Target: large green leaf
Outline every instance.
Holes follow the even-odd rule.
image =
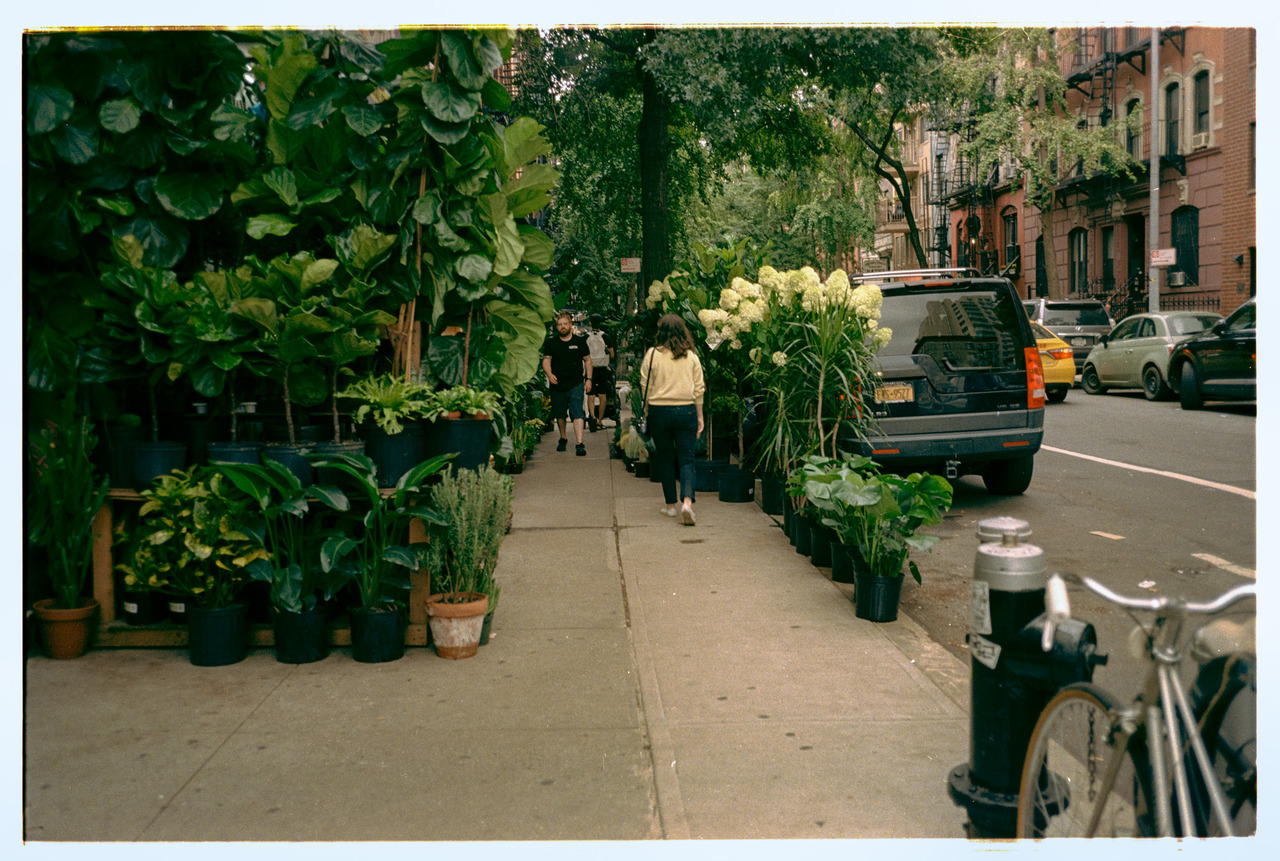
[[[354,272],[363,272],[386,257],[397,242],[396,235],[380,233],[370,225],[361,224],[339,237],[334,238],[333,242],[336,252],[346,267]]]
[[[298,203],[298,191],[296,179],[293,171],[286,167],[278,166],[268,171],[263,177],[263,181],[268,188],[275,192],[278,197],[289,207],[295,207]]]
[[[176,217],[186,220],[202,220],[217,212],[222,206],[222,189],[206,175],[178,172],[166,172],[157,177],[154,188],[156,196],[165,210]]]
[[[502,279],[500,283],[512,296],[512,300],[534,310],[544,323],[553,319],[556,311],[555,304],[549,286],[541,277],[525,271],[519,270]]]
[[[340,94],[333,93],[318,97],[297,100],[292,103],[285,124],[293,130],[301,131],[321,124],[338,110],[333,101]]]
[[[274,60],[268,69],[260,70],[259,74],[266,77],[265,101],[268,112],[273,119],[283,121],[288,117],[295,96],[300,86],[318,65],[318,61],[307,47],[305,37],[301,34],[289,34],[283,39],[279,48],[280,56]]]
[[[507,201],[505,195],[499,192],[485,197],[480,201],[490,221],[494,226],[496,233],[496,254],[493,266],[494,275],[503,276],[511,274],[518,267],[524,252],[524,246],[522,242],[513,217],[507,211]]]
[[[328,280],[338,268],[339,263],[336,259],[328,258],[323,258],[309,263],[304,270],[300,284],[303,293],[308,292],[314,287]]]
[[[427,108],[436,119],[446,123],[458,123],[470,120],[479,110],[481,102],[480,93],[461,90],[444,81],[428,81],[422,85],[423,100]]]
[[[477,61],[471,42],[465,33],[453,31],[446,31],[440,34],[440,46],[448,62],[448,68],[458,82],[467,90],[480,91],[489,77]]]
[[[141,110],[137,103],[131,98],[125,98],[106,102],[99,108],[99,121],[102,126],[109,131],[119,134],[131,131],[139,125],[141,118]]]
[[[541,135],[545,127],[528,117],[519,117],[506,128],[503,134],[505,151],[506,171],[504,179],[511,177],[518,169],[531,162],[536,158],[550,153],[550,143]]]
[[[290,365],[289,376],[289,389],[291,401],[302,406],[313,406],[323,402],[329,395],[328,375],[316,363],[300,363]]]
[[[357,134],[364,137],[374,134],[384,125],[382,114],[376,107],[366,105],[347,105],[342,107],[342,112],[349,127]]]
[[[268,214],[270,215],[254,216],[248,219],[246,232],[254,239],[261,239],[268,235],[285,236],[296,226],[294,222],[282,215]]]
[[[455,270],[460,277],[475,284],[481,284],[487,281],[494,268],[493,263],[483,256],[476,254],[468,254],[459,258],[455,265]]]
[[[554,242],[542,231],[530,225],[518,224],[517,229],[524,248],[522,259],[525,264],[533,268],[544,271],[550,268],[554,259]]]
[[[61,158],[74,165],[85,165],[98,154],[98,145],[93,129],[74,125],[63,125],[54,130],[50,137],[55,150]]]
[[[441,144],[448,145],[459,143],[468,135],[470,128],[470,122],[447,123],[440,121],[429,115],[423,114],[421,120],[424,130],[435,140]]]
[[[27,133],[33,135],[46,134],[61,126],[70,119],[75,103],[75,97],[66,89],[58,85],[34,83],[27,87],[27,110],[26,123]]]
[[[482,92],[483,101],[486,106],[495,111],[504,112],[508,110],[512,103],[512,97],[506,88],[496,80],[491,78],[485,82]]]

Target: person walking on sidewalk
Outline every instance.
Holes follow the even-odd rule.
[[[547,376],[551,403],[551,415],[557,422],[560,434],[556,451],[565,451],[567,447],[566,413],[572,424],[576,442],[576,455],[585,456],[586,452],[583,440],[584,418],[584,393],[591,390],[592,365],[586,336],[574,334],[572,318],[568,311],[562,311],[556,318],[556,332],[544,342],[542,366]]]
[[[587,339],[592,368],[590,392],[586,396],[586,409],[588,426],[591,432],[596,432],[603,424],[607,407],[608,395],[613,389],[614,381],[612,364],[617,355],[612,339],[602,328],[603,317],[599,314],[592,314],[590,320],[591,324]]]
[[[655,443],[654,461],[661,479],[665,504],[661,511],[668,516],[676,516],[678,498],[683,501],[678,512],[684,524],[691,526],[696,522],[694,511],[696,471],[694,460],[695,444],[704,427],[703,404],[705,385],[702,366],[694,348],[693,338],[682,319],[673,313],[659,318],[655,345],[646,352],[641,365],[641,388],[646,393],[645,406],[649,431]],[[677,475],[680,494],[677,498]]]

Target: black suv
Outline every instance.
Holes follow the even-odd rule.
[[[924,469],[953,478],[965,474],[981,474],[988,490],[995,494],[1020,494],[1028,487],[1043,433],[1045,395],[1042,369],[1035,338],[1014,286],[1006,278],[977,276],[969,270],[916,270],[857,276],[851,281],[877,283],[883,294],[880,325],[891,329],[893,335],[877,356],[880,376],[867,400],[877,421],[866,441],[846,435],[841,441],[845,448],[870,457],[892,471]]]
[[[1223,320],[1216,323],[1211,328],[1175,345],[1169,366],[1168,381],[1171,387],[1179,393],[1182,409],[1198,409],[1208,400],[1256,400],[1256,300],[1251,298]]]

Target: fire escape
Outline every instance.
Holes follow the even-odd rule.
[[[982,175],[982,166],[963,154],[963,146],[952,147],[950,141],[955,138],[961,145],[973,142],[974,123],[965,118],[951,123],[939,123],[934,130],[940,133],[935,137],[935,178],[929,203],[941,210],[928,250],[945,255],[950,251],[949,220],[947,211],[962,208],[965,214],[957,235],[955,266],[976,268],[984,275],[998,275],[1000,267],[995,227],[995,191],[1001,180],[999,165],[993,166]]]

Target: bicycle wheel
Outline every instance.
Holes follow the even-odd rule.
[[[1067,687],[1054,696],[1043,711],[1032,734],[1021,780],[1016,835],[1030,838],[1103,836],[1116,837],[1149,836],[1152,832],[1147,787],[1149,783],[1145,745],[1139,736],[1132,737],[1122,751],[1116,748],[1122,737],[1115,724],[1117,704],[1109,694],[1092,684],[1084,683]],[[1103,786],[1109,764],[1117,754],[1122,758],[1110,788]],[[1096,834],[1087,834],[1089,824],[1097,809],[1101,808]]]

